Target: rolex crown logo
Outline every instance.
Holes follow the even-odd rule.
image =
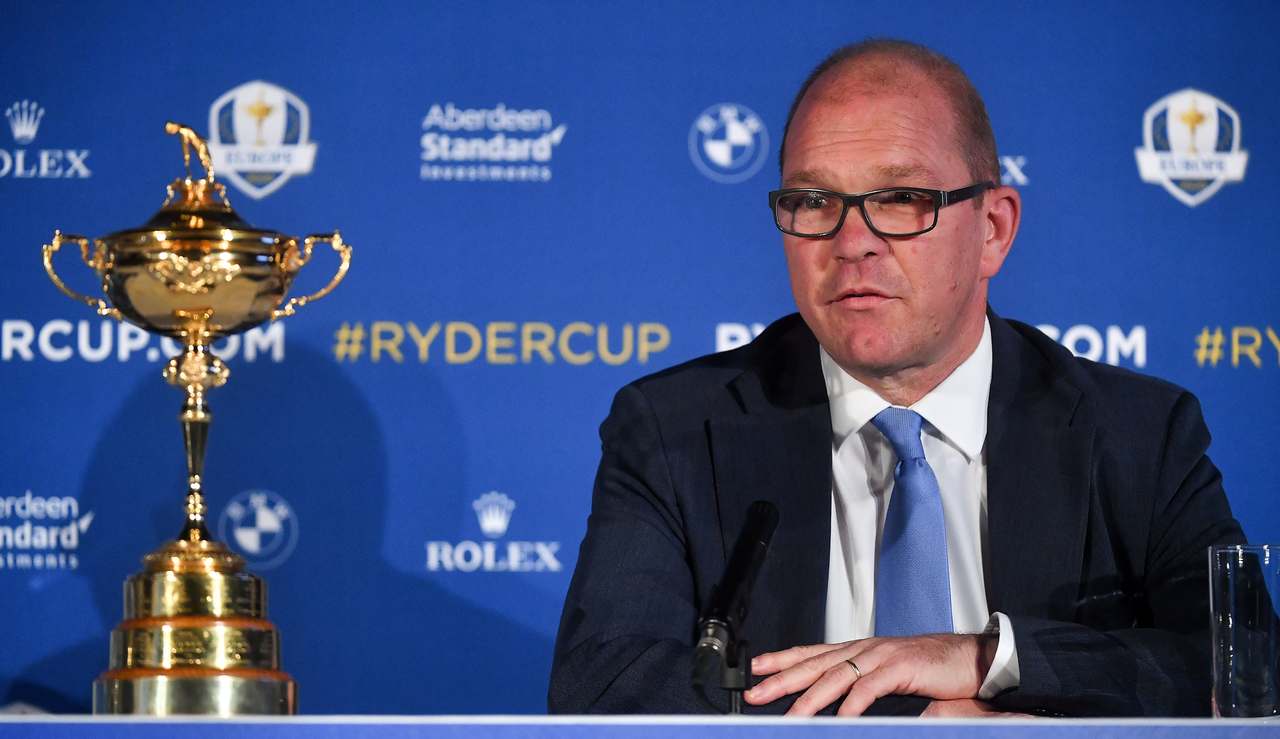
[[[5,114],[8,120],[15,141],[19,144],[27,144],[35,139],[41,119],[45,111],[38,104],[27,100],[16,102],[7,109]]]
[[[481,530],[488,538],[497,538],[502,536],[506,533],[512,512],[516,506],[515,502],[502,493],[494,491],[481,496],[472,503],[476,512]]]

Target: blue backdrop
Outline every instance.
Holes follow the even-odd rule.
[[[1080,3],[1003,7],[927,1],[904,8],[875,2],[741,3],[61,3],[0,3],[0,199],[0,706],[19,699],[58,711],[88,710],[90,682],[106,665],[108,632],[121,615],[121,584],[143,554],[177,532],[185,470],[176,416],[181,396],[161,380],[162,342],[103,320],[59,293],[44,275],[39,251],[57,229],[94,236],[143,223],[181,172],[178,141],[162,132],[165,120],[184,121],[210,137],[233,205],[252,224],[298,235],[338,228],[356,250],[348,279],[329,297],[272,326],[222,346],[233,377],[216,392],[206,480],[218,530],[270,582],[271,615],[282,631],[285,668],[298,679],[305,713],[542,713],[557,619],[582,537],[599,447],[596,431],[617,388],[641,375],[747,340],[758,327],[794,310],[778,235],[765,206],[787,107],[806,73],[836,46],[871,35],[901,36],[942,50],[966,69],[989,106],[1008,183],[1020,187],[1026,207],[1021,232],[990,297],[996,312],[1040,325],[1084,355],[1172,380],[1201,397],[1234,510],[1252,541],[1280,540],[1273,452],[1280,438],[1280,260],[1274,238],[1280,128],[1280,14],[1274,4]],[[323,286],[337,261],[324,247],[297,280],[298,294]],[[64,278],[83,293],[96,290],[92,274],[66,249],[57,262]]]

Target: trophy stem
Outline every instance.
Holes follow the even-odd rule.
[[[189,311],[179,309],[174,313],[187,322],[182,337],[187,341],[184,353],[170,360],[163,372],[165,379],[172,385],[186,391],[186,399],[179,414],[182,426],[188,470],[188,488],[185,507],[186,518],[178,540],[194,542],[208,541],[212,539],[207,527],[203,485],[202,479],[209,424],[213,417],[204,396],[207,390],[224,384],[230,371],[211,351],[211,336],[207,325],[213,311],[206,309]]]
[[[204,500],[202,481],[204,461],[209,425],[213,415],[208,408],[203,392],[198,391],[192,392],[189,386],[188,396],[179,415],[182,427],[188,470],[188,491],[186,499],[186,520],[179,540],[198,541],[210,539],[205,516],[207,509]]]

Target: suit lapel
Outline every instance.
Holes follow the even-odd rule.
[[[831,424],[816,340],[802,322],[779,341],[756,365],[729,384],[745,412],[740,415],[718,417],[707,422],[724,552],[726,559],[738,535],[748,506],[755,500],[767,500],[779,507],[780,521],[751,600],[755,605],[747,621],[746,634],[756,653],[801,644],[820,643],[823,637],[830,540],[831,475]]]
[[[1072,423],[1080,397],[1079,390],[1065,382],[1041,353],[1006,322],[992,314],[993,372],[987,435],[988,555],[988,602],[990,610],[1017,615],[1070,620],[1079,591],[1090,497],[1089,482],[1094,427],[1086,423]]]

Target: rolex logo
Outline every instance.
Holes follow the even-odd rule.
[[[8,120],[15,141],[19,144],[27,144],[35,139],[41,119],[46,111],[37,104],[24,99],[19,103],[15,103],[8,108],[5,114]]]
[[[515,502],[502,493],[494,491],[481,496],[472,503],[476,512],[481,530],[489,538],[500,538],[506,533],[512,512],[516,506]]]
[[[13,137],[18,147],[10,150],[0,149],[0,178],[11,177],[17,179],[88,178],[93,174],[85,162],[91,153],[88,149],[68,148],[44,148],[29,150],[24,147],[35,139],[45,111],[38,103],[26,99],[11,105],[5,111]]]
[[[561,544],[555,541],[477,541],[466,540],[455,543],[448,541],[437,540],[425,542],[426,558],[426,570],[433,572],[560,572],[564,565],[556,558]],[[494,491],[482,495],[472,502],[483,534],[490,539],[498,539],[506,534],[515,502],[504,494]]]

